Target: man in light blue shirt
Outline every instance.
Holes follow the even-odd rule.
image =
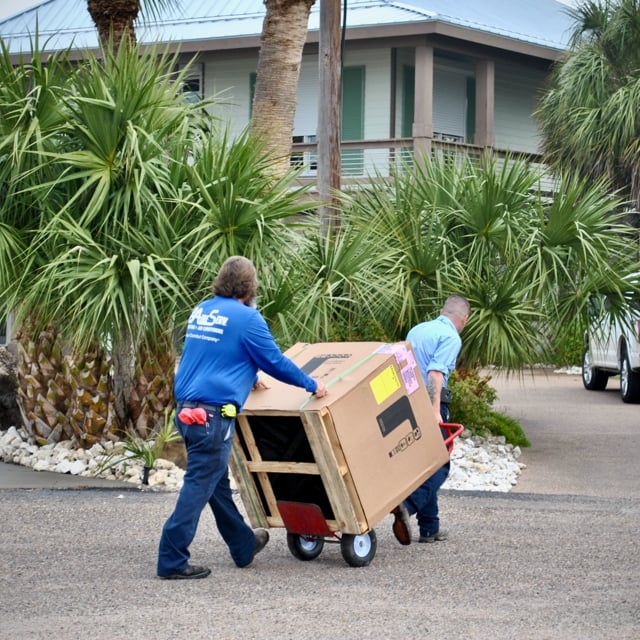
[[[462,345],[460,335],[468,319],[470,312],[469,302],[461,295],[451,295],[445,302],[439,316],[435,319],[418,324],[409,331],[406,339],[411,345],[423,377],[433,408],[438,423],[449,421],[449,410],[450,394],[447,384],[450,373],[455,369],[456,361]],[[440,530],[439,524],[437,492],[446,479],[449,471],[449,462],[429,478],[393,511],[395,518],[393,525],[393,532],[400,543],[406,545],[411,543],[410,515],[416,514],[420,533],[419,542],[434,542],[446,539],[446,533]]]

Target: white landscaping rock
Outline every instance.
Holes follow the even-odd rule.
[[[487,438],[461,436],[455,440],[453,450],[451,454],[451,466],[449,475],[442,489],[508,492],[517,484],[517,480],[524,466],[517,461],[521,454],[520,448],[507,444],[503,436],[494,436]]]
[[[70,440],[39,447],[22,431],[12,427],[0,434],[0,460],[30,467],[36,470],[115,479],[142,486],[143,466],[139,460],[129,459],[97,475],[100,464],[114,449],[114,443],[95,444],[88,450],[74,449]],[[464,432],[454,443],[449,476],[443,485],[443,489],[508,492],[515,486],[524,465],[518,462],[521,455],[521,449],[506,443],[504,437],[466,437]],[[182,486],[185,471],[169,460],[159,459],[150,474],[148,488],[155,491],[178,491]],[[236,485],[230,477],[232,490]]]

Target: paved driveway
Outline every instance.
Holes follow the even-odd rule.
[[[524,450],[522,460],[530,467],[523,472],[515,491],[521,493],[564,494],[610,497],[640,497],[640,405],[625,404],[620,400],[618,378],[610,379],[607,390],[601,392],[585,391],[579,375],[555,374],[542,370],[534,370],[534,375],[526,374],[520,379],[499,374],[492,377],[492,386],[498,390],[498,398],[494,407],[517,419],[523,427],[532,446]]]
[[[508,494],[444,492],[441,499],[442,516],[451,536],[446,543],[399,545],[392,536],[390,516],[376,525],[378,551],[370,567],[355,570],[344,563],[338,545],[326,545],[321,557],[311,562],[299,562],[288,552],[284,530],[273,529],[271,542],[250,568],[239,570],[232,565],[208,513],[204,513],[192,549],[193,561],[212,566],[211,578],[175,583],[155,579],[155,555],[161,526],[175,503],[175,495],[116,489],[16,489],[0,491],[2,546],[0,568],[0,637],[4,639],[109,640],[291,639],[382,640],[433,638],[459,640],[636,640],[640,635],[640,501],[637,457],[640,444],[640,406],[624,406],[614,392],[586,393],[576,376],[537,376],[521,380],[494,378],[499,394],[497,405],[522,421],[533,446],[522,455],[528,465],[515,491]]]

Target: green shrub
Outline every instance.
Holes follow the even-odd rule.
[[[448,386],[452,393],[453,399],[451,409],[451,422],[462,424],[472,434],[484,436],[492,435],[505,437],[506,441],[514,446],[529,447],[530,443],[518,422],[514,419],[494,411],[492,407],[497,395],[496,390],[489,385],[490,377],[482,376],[476,371],[455,371],[450,377]]]
[[[494,435],[499,436],[503,436],[507,442],[515,446],[524,447],[529,447],[530,443],[518,422],[512,418],[494,411],[490,411],[487,428]]]
[[[558,366],[579,366],[582,361],[584,342],[584,323],[580,320],[578,320],[563,331],[555,340],[552,344],[551,351],[551,364]]]

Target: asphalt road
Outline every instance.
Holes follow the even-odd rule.
[[[458,640],[637,640],[640,636],[640,472],[640,406],[624,405],[614,389],[600,393],[583,391],[579,376],[537,374],[533,377],[492,379],[499,393],[496,407],[519,419],[533,445],[521,457],[527,465],[514,492],[506,494],[449,491],[441,493],[441,515],[450,535],[448,542],[400,546],[391,535],[391,516],[376,524],[377,552],[370,566],[356,570],[343,561],[338,544],[327,544],[319,559],[301,563],[288,552],[285,530],[271,529],[272,541],[249,568],[239,570],[231,562],[209,514],[204,512],[192,550],[193,562],[208,564],[214,573],[206,580],[171,582],[155,578],[155,554],[162,524],[173,508],[176,494],[144,492],[101,482],[87,488],[85,479],[59,479],[52,485],[49,476],[0,464],[0,516],[2,540],[0,568],[0,638],[73,640],[274,639],[388,640],[432,638]]]

